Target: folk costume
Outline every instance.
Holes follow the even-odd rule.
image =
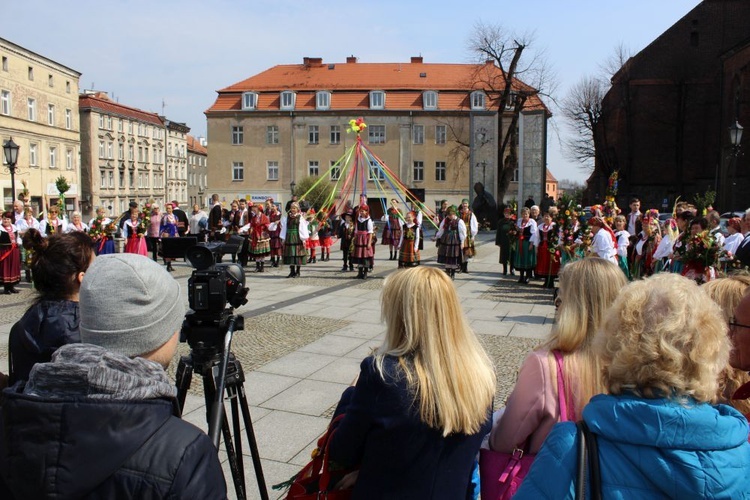
[[[342,258],[343,262],[342,271],[353,271],[353,263],[351,259],[351,252],[353,244],[354,233],[355,227],[351,220],[351,213],[346,213],[344,217],[344,221],[340,224],[339,229],[340,248],[342,252]]]
[[[594,217],[589,223],[593,226],[597,226],[600,228],[593,237],[589,251],[594,254],[617,265],[616,251],[617,239],[614,233],[601,217]]]
[[[308,226],[307,222],[299,210],[299,206],[295,201],[291,206],[292,210],[287,217],[283,218],[281,226],[280,237],[284,244],[283,253],[283,265],[290,265],[290,273],[286,278],[294,278],[300,276],[300,267],[306,263],[306,256],[305,243],[309,236]]]
[[[75,231],[83,232],[87,233],[89,231],[89,227],[86,224],[79,220],[78,224],[73,222],[68,223],[66,229],[65,227],[65,232],[67,233]]]
[[[281,213],[277,210],[272,210],[268,216],[269,220],[269,225],[268,230],[270,241],[271,267],[278,267],[280,259],[282,255],[283,245],[280,235],[281,229]]]
[[[627,230],[621,230],[614,233],[617,240],[617,263],[625,275],[628,280],[632,279],[629,268],[627,258],[630,235]]]
[[[560,256],[555,241],[557,237],[557,225],[553,222],[547,224],[543,224],[538,227],[538,238],[539,244],[537,250],[537,260],[535,272],[538,277],[544,278],[544,288],[554,288],[554,281],[558,274],[560,269]]]
[[[463,199],[460,211],[460,216],[467,229],[467,234],[462,244],[462,256],[461,271],[468,274],[468,263],[475,255],[475,245],[474,240],[478,232],[478,222],[476,217],[472,211],[468,207],[468,199]]]
[[[48,237],[54,234],[58,234],[67,232],[67,227],[68,225],[65,220],[56,217],[53,219],[44,218],[40,223],[40,231],[44,237]]]
[[[115,254],[114,235],[116,231],[116,226],[110,218],[98,215],[96,218],[91,220],[89,224],[89,234],[92,238],[94,251],[96,255]]]
[[[538,243],[538,234],[536,221],[530,218],[524,222],[523,218],[516,223],[518,237],[516,252],[514,256],[514,268],[520,271],[519,283],[528,283],[531,277],[531,273],[536,267],[536,255],[535,248]]]
[[[635,247],[635,251],[636,255],[633,276],[636,279],[651,276],[657,271],[656,264],[657,259],[654,259],[654,255],[662,238],[659,234],[647,234],[645,230],[641,233],[641,237],[638,241]]]
[[[366,279],[367,273],[373,266],[374,255],[373,244],[374,228],[372,220],[369,215],[370,211],[368,206],[364,205],[359,208],[352,242],[353,250],[351,254],[351,262],[358,266],[358,279]]]
[[[270,244],[270,236],[268,231],[270,223],[269,219],[259,207],[257,213],[251,213],[249,238],[250,240],[250,254],[256,264],[256,272],[264,272],[264,262],[266,257],[270,255],[271,251]]]
[[[452,280],[455,278],[456,269],[459,269],[462,263],[463,255],[463,244],[467,234],[466,226],[462,219],[457,217],[455,207],[451,206],[448,210],[448,216],[442,221],[438,230],[435,236],[438,242],[438,263],[443,264],[446,272]]]
[[[684,268],[684,260],[687,249],[687,246],[690,234],[689,235],[689,228],[679,234],[679,235],[673,246],[670,270],[672,273],[681,274]]]
[[[2,280],[5,294],[20,293],[15,289],[15,285],[19,283],[21,278],[21,255],[17,241],[16,228],[12,223],[13,215],[10,211],[3,214],[3,223],[0,227],[0,277]]]
[[[165,238],[178,237],[177,217],[172,213],[167,212],[161,219],[160,232],[161,238]],[[172,262],[174,259],[163,258],[164,262],[165,262],[167,271],[173,271]]]
[[[321,252],[321,261],[330,261],[330,249],[333,240],[332,236],[333,232],[331,222],[325,211],[320,211],[317,216],[318,222],[318,233]]]
[[[310,209],[306,217],[308,224],[309,232],[310,236],[306,242],[306,247],[308,251],[308,258],[307,263],[317,263],[316,249],[320,245],[319,234],[319,222],[316,218],[314,209]]]
[[[24,235],[31,228],[39,230],[39,221],[34,217],[30,211],[16,222],[17,236],[17,244],[19,247],[21,254],[21,266],[24,270],[26,282],[32,283],[31,274],[31,260],[33,255],[33,251],[31,248],[27,249],[23,246],[22,241]]]
[[[125,221],[123,228],[123,235],[126,240],[125,253],[132,253],[146,256],[148,255],[148,251],[145,238],[145,228],[141,225],[139,220],[134,221],[131,219]]]
[[[396,260],[398,257],[399,247],[399,243],[401,239],[401,230],[403,217],[398,209],[394,205],[388,209],[386,217],[387,222],[383,232],[382,243],[384,245],[388,245],[390,253],[389,260]]]
[[[403,224],[400,230],[400,238],[398,244],[398,268],[414,267],[420,265],[419,236],[420,231],[418,225],[412,220]]]
[[[515,274],[513,269],[513,253],[510,239],[508,234],[512,226],[515,226],[515,220],[510,217],[510,210],[506,209],[502,218],[499,219],[496,232],[495,245],[499,247],[499,263],[503,265],[503,274],[508,275],[508,265],[510,262],[511,268],[510,267],[511,276]]]

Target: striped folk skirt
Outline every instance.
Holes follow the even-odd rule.
[[[306,264],[307,256],[304,243],[299,236],[298,227],[290,227],[287,231],[286,238],[284,242],[283,255],[283,264],[286,265],[300,266]]]
[[[530,241],[527,239],[517,241],[517,248],[514,257],[514,268],[518,270],[534,270],[536,266],[536,252],[530,249]]]

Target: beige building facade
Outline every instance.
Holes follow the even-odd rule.
[[[165,174],[167,131],[158,115],[112,101],[105,92],[85,92],[80,95],[79,104],[81,128],[81,165],[83,212],[90,217],[98,207],[104,207],[109,214],[117,216],[125,211],[131,201],[143,204],[151,199],[163,207],[165,202]]]
[[[23,189],[22,181],[27,182],[29,199],[37,214],[47,204],[57,204],[59,194],[55,182],[62,175],[71,188],[65,194],[65,210],[69,213],[80,209],[81,197],[80,164],[80,130],[78,104],[79,80],[81,73],[43,56],[0,38],[0,139],[3,143],[12,137],[13,141],[20,146],[19,150],[15,180],[16,193],[11,193],[11,178],[6,168],[0,169],[0,189],[5,207],[10,207],[13,201]]]
[[[187,139],[190,128],[185,124],[172,121],[162,117],[167,134],[166,181],[165,189],[167,201],[176,200],[180,206],[186,206],[188,199],[188,162]]]
[[[188,134],[187,139],[188,165],[188,203],[190,207],[197,204],[202,208],[208,208],[208,200],[209,194],[207,193],[208,171],[208,155],[207,144],[204,138],[197,138]]]

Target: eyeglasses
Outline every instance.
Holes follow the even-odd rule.
[[[730,329],[743,328],[745,328],[750,329],[750,325],[748,325],[737,323],[734,321],[729,321],[728,324]]]

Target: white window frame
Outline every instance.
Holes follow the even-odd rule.
[[[100,169],[100,188],[107,188],[107,178],[106,171],[102,169]]]
[[[279,181],[279,161],[267,161],[267,180],[272,181]]]
[[[36,99],[32,98],[27,98],[27,102],[28,118],[29,121],[36,121]]]
[[[242,95],[242,110],[256,110],[258,103],[258,93],[254,92],[244,92]]]
[[[291,91],[282,91],[280,94],[280,110],[292,110],[295,108],[296,96],[295,92]]]
[[[98,120],[100,129],[104,128],[104,116],[100,114]]]
[[[244,182],[244,162],[232,162],[232,182]]]
[[[71,86],[70,81],[66,81],[66,93],[69,94],[71,93]]]
[[[330,144],[334,145],[335,144],[340,144],[341,142],[341,126],[339,125],[331,125],[330,128]]]
[[[122,144],[118,144],[118,158],[120,161],[124,161],[124,145]]]
[[[54,86],[54,78],[52,74],[49,74],[48,77],[48,86],[51,88],[55,87]]]
[[[370,91],[369,97],[370,109],[385,109],[385,92],[380,90],[375,91]]]
[[[423,110],[438,110],[438,93],[435,91],[424,91],[423,94]]]
[[[381,181],[385,180],[385,174],[383,170],[381,165],[375,160],[370,160],[369,164],[368,173],[368,180],[372,181],[376,178],[373,172],[377,172],[377,180]]]
[[[32,142],[29,146],[29,165],[34,167],[38,166],[37,150],[38,146],[37,144],[33,143]]]
[[[106,149],[105,142],[103,141],[99,141],[99,158],[106,158]]]
[[[65,125],[67,130],[72,130],[72,110],[70,109],[66,109],[65,112]]]
[[[486,110],[486,95],[482,90],[472,91],[470,98],[471,100],[471,110]]]
[[[447,125],[435,125],[435,144],[442,145],[447,143]]]
[[[418,145],[424,144],[424,125],[414,124],[412,130],[412,140],[413,144]]]
[[[2,56],[2,70],[7,72],[9,70],[8,61],[8,57],[6,56]]]
[[[320,174],[320,165],[318,160],[309,160],[308,163],[308,176],[313,176],[318,177]]]
[[[54,126],[55,122],[55,105],[53,104],[48,104],[48,125],[53,126]]]
[[[316,94],[316,110],[326,110],[330,109],[331,99],[331,92],[327,91],[317,91]]]
[[[111,160],[114,159],[114,153],[113,144],[111,141],[107,143],[107,158]]]
[[[279,144],[279,138],[280,133],[278,125],[270,125],[266,127],[266,144],[275,145]]]
[[[128,147],[128,160],[132,162],[133,160],[134,162],[134,145],[130,144]]]
[[[308,125],[308,144],[314,145],[319,144],[319,125]]]
[[[10,116],[12,111],[12,96],[11,91],[4,89],[0,91],[0,111],[3,115]]]
[[[66,149],[66,169],[69,170],[73,170],[73,151],[70,149]]]
[[[341,173],[341,165],[335,165],[337,164],[337,160],[330,160],[330,180],[332,181],[336,181],[340,179]]]
[[[447,177],[447,162],[443,161],[435,161],[435,182],[442,182],[446,181]],[[438,174],[442,171],[442,175]]]
[[[56,159],[56,152],[57,148],[54,146],[50,146],[49,149],[49,169],[53,169],[57,168]]]
[[[242,145],[244,142],[244,127],[239,125],[233,125],[231,128],[232,145]]]
[[[413,182],[424,182],[424,161],[413,161]]]
[[[386,129],[385,125],[371,125],[367,127],[368,133],[368,144],[386,144]],[[378,133],[382,130],[382,134]]]

